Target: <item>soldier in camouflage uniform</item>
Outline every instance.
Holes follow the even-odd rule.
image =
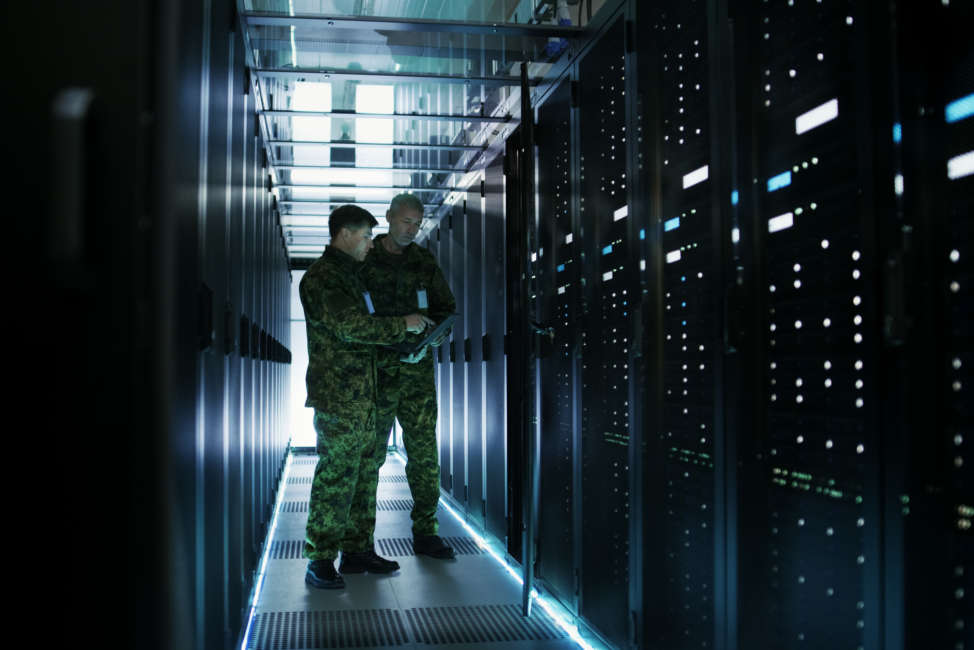
[[[406,476],[415,503],[411,513],[415,552],[443,559],[454,558],[454,551],[437,536],[438,528],[436,513],[439,497],[439,469],[436,438],[437,407],[432,356],[424,349],[413,358],[402,360],[396,351],[379,348],[377,360],[378,396],[374,464],[375,476],[385,460],[390,431],[397,417],[403,431],[403,442],[407,453]],[[456,310],[456,301],[433,255],[413,242],[423,220],[423,206],[414,195],[401,194],[393,198],[387,216],[390,233],[376,237],[376,245],[367,256],[362,275],[378,313],[394,316],[417,310],[439,323]],[[407,335],[406,341],[420,340],[420,335]],[[444,336],[433,345],[442,343]]]
[[[344,588],[343,578],[333,565],[340,549],[342,553],[341,572],[352,573],[361,572],[388,573],[399,568],[398,563],[380,557],[374,552],[372,534],[375,516],[377,479],[373,468],[376,391],[376,345],[402,342],[408,333],[419,333],[432,321],[413,310],[407,315],[375,316],[371,299],[359,275],[366,255],[372,247],[372,227],[378,223],[372,215],[358,206],[346,205],[335,209],[329,219],[331,242],[319,259],[312,264],[300,283],[300,296],[306,317],[309,354],[307,406],[313,407],[319,457],[313,480],[306,533],[305,556],[310,559],[305,582],[319,588]]]

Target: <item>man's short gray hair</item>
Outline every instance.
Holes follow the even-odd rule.
[[[389,211],[393,214],[399,214],[400,209],[409,209],[417,211],[423,216],[424,208],[422,203],[415,195],[407,193],[402,193],[395,196],[391,201]]]

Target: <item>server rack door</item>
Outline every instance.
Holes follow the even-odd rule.
[[[241,626],[242,612],[247,592],[244,581],[243,530],[243,499],[242,480],[243,454],[239,414],[241,406],[240,402],[241,360],[238,353],[241,279],[241,260],[240,240],[242,232],[244,177],[247,162],[245,148],[249,98],[241,87],[243,80],[243,41],[238,31],[231,35],[231,60],[228,72],[228,91],[231,118],[228,122],[229,135],[228,139],[229,155],[226,182],[226,207],[228,217],[224,247],[226,288],[223,302],[221,351],[224,357],[225,376],[223,425],[225,438],[224,451],[227,470],[227,484],[223,508],[226,514],[227,562],[227,585],[226,604],[231,642],[235,640]]]
[[[467,335],[466,321],[468,288],[466,278],[467,259],[466,240],[466,212],[465,205],[461,203],[453,207],[453,226],[450,239],[451,255],[451,287],[456,298],[458,316],[453,329],[453,345],[450,355],[454,358],[452,384],[452,436],[451,453],[452,459],[451,490],[455,499],[466,506],[466,467],[467,401],[466,386],[467,362],[464,343]]]
[[[486,422],[485,433],[486,517],[488,531],[500,539],[507,538],[506,380],[506,353],[505,349],[506,311],[502,306],[506,304],[505,266],[506,262],[504,211],[505,181],[503,171],[503,160],[497,159],[485,171],[486,196],[484,218],[484,248],[485,258],[484,275],[485,301],[491,308],[486,311],[485,372],[486,391],[485,406]]]
[[[581,327],[582,331],[582,512],[583,522],[580,612],[613,643],[624,644],[630,640],[629,585],[629,371],[628,366],[634,275],[629,263],[627,185],[624,87],[626,80],[623,19],[619,19],[608,28],[579,63],[579,123],[581,131],[580,236],[584,254]]]
[[[465,352],[470,355],[466,365],[466,454],[467,516],[481,527],[485,526],[484,515],[484,496],[483,445],[484,441],[483,412],[483,355],[482,342],[484,314],[482,283],[483,224],[480,192],[478,187],[466,193],[465,242],[465,262],[467,270],[464,294],[466,299],[465,338]]]
[[[506,295],[506,356],[507,492],[508,505],[507,516],[508,552],[520,562],[524,560],[522,553],[525,524],[525,477],[531,469],[525,465],[525,440],[529,433],[528,420],[533,405],[532,388],[527,381],[527,367],[530,362],[530,336],[524,326],[525,321],[530,320],[528,265],[530,230],[533,224],[524,207],[523,195],[531,185],[523,176],[527,169],[523,158],[534,154],[523,149],[520,127],[509,136],[505,146],[505,205]]]
[[[573,298],[578,295],[578,264],[574,258],[574,241],[572,219],[575,213],[572,196],[571,103],[570,81],[564,80],[539,109],[536,135],[538,156],[539,220],[539,246],[544,252],[537,268],[539,305],[538,322],[553,331],[553,337],[543,336],[539,365],[541,441],[540,477],[540,510],[538,514],[538,574],[564,603],[575,606],[575,572],[574,445],[577,402],[574,398],[574,373],[576,353],[577,311]]]
[[[742,611],[742,645],[780,646],[802,642],[810,647],[880,647],[880,527],[878,395],[879,343],[875,216],[882,208],[875,190],[882,166],[873,147],[874,129],[891,127],[874,123],[876,106],[888,102],[883,92],[870,99],[871,74],[886,75],[884,70],[866,71],[871,60],[861,48],[871,26],[861,3],[770,5],[753,2],[740,20],[749,37],[737,42],[749,66],[739,86],[749,93],[753,123],[753,183],[740,195],[755,217],[745,235],[755,239],[758,352],[764,365],[753,448],[762,460],[759,479],[746,483],[741,502],[744,519],[761,524],[742,528],[740,555],[755,560],[741,578],[742,601],[755,608]],[[753,619],[758,610],[770,625]]]
[[[886,464],[906,468],[901,484],[887,484],[887,521],[902,524],[902,533],[894,528],[885,548],[888,569],[901,572],[903,601],[887,607],[887,638],[900,638],[903,647],[974,648],[974,615],[970,597],[974,592],[974,497],[971,395],[974,344],[971,339],[972,225],[974,186],[974,55],[969,35],[974,9],[968,2],[933,5],[897,2],[898,102],[893,131],[895,169],[897,208],[887,230],[896,236],[886,260],[886,339],[901,352],[901,366],[887,373],[900,388],[887,407],[884,432],[903,431],[899,449]]]
[[[198,393],[196,500],[196,559],[197,583],[203,591],[203,600],[197,602],[197,616],[201,618],[203,646],[223,647],[227,637],[223,593],[226,583],[223,558],[226,511],[223,507],[226,473],[223,457],[224,363],[220,344],[221,297],[225,295],[224,247],[226,219],[225,194],[228,122],[227,81],[229,62],[229,39],[224,18],[227,14],[221,1],[205,6],[204,26],[201,125],[199,215],[200,286],[199,303],[201,357],[199,366]]]
[[[713,140],[726,134],[713,134],[711,109],[715,90],[711,87],[709,21],[717,19],[706,2],[669,2],[655,7],[651,13],[640,17],[641,23],[654,25],[653,45],[639,52],[646,55],[644,65],[655,67],[643,77],[657,84],[647,93],[656,97],[652,177],[657,209],[646,225],[659,265],[654,267],[650,255],[648,289],[657,313],[656,346],[647,346],[646,369],[653,399],[647,402],[646,431],[650,454],[645,471],[648,486],[646,535],[653,537],[643,558],[647,578],[645,643],[650,647],[697,648],[716,644],[715,602],[724,596],[715,592],[720,550],[715,543],[716,498],[723,498],[723,486],[715,483],[715,439],[720,432],[718,355],[722,354],[721,332],[720,211],[713,198],[720,174],[715,167]]]
[[[453,405],[453,359],[451,354],[454,349],[455,334],[451,333],[450,340],[445,342],[442,346],[439,381],[440,381],[438,396],[439,408],[439,431],[440,481],[441,487],[449,492],[452,490],[452,463]],[[448,282],[453,290],[453,248],[451,244],[452,235],[450,225],[453,213],[449,213],[441,222],[437,231],[437,242],[439,250],[438,260]]]

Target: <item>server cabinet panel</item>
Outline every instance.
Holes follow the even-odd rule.
[[[578,264],[574,257],[575,246],[572,219],[575,212],[572,197],[571,103],[570,82],[564,80],[539,109],[536,136],[538,157],[539,219],[539,245],[544,252],[537,268],[539,305],[538,322],[553,331],[553,337],[543,337],[540,358],[541,405],[540,510],[538,514],[538,574],[564,603],[575,605],[574,475],[574,440],[577,402],[574,398],[577,328]]]
[[[580,612],[612,641],[621,644],[628,643],[630,620],[628,604],[629,570],[629,451],[628,357],[633,269],[628,267],[629,245],[626,234],[628,214],[626,163],[624,33],[623,21],[619,19],[609,28],[579,64],[579,122],[581,130],[580,235],[586,261],[581,273],[587,284],[583,290],[582,339],[582,510],[583,522]]]
[[[227,477],[223,451],[224,384],[226,380],[222,350],[218,342],[222,339],[221,297],[226,294],[225,260],[226,200],[228,114],[227,87],[229,64],[229,36],[222,18],[227,16],[225,2],[215,1],[209,7],[208,31],[209,65],[204,62],[203,111],[201,162],[200,233],[201,277],[205,298],[200,307],[205,327],[201,332],[205,340],[200,362],[201,371],[199,401],[197,477],[197,494],[196,528],[197,578],[204,586],[205,599],[198,614],[204,619],[203,647],[227,647],[229,633],[223,593],[228,581],[224,562],[226,510],[224,504]]]
[[[465,340],[468,335],[466,326],[468,289],[466,276],[467,260],[466,234],[467,230],[465,204],[461,203],[454,206],[452,210],[452,227],[450,232],[451,266],[450,272],[451,286],[456,300],[458,316],[453,328],[451,345],[452,369],[452,381],[451,450],[452,464],[450,488],[455,499],[462,504],[466,502],[466,447],[467,427],[466,410],[467,402],[466,379],[468,365],[465,356]]]
[[[442,350],[440,368],[440,383],[438,395],[439,407],[439,432],[440,486],[448,492],[452,492],[452,447],[453,425],[453,375],[454,371],[451,353],[455,346],[455,332],[451,332],[450,339],[441,346]],[[440,266],[453,290],[453,253],[451,225],[452,211],[440,223],[437,233]]]
[[[662,380],[662,408],[654,417],[649,435],[656,437],[654,465],[662,470],[663,513],[654,513],[663,525],[647,534],[656,536],[662,556],[643,559],[664,583],[659,597],[665,608],[645,642],[651,647],[708,647],[714,644],[714,523],[714,436],[719,414],[715,409],[716,382],[713,359],[719,344],[719,247],[713,236],[715,213],[712,202],[710,110],[708,13],[706,2],[674,3],[658,6],[651,17],[655,26],[659,122],[657,135],[660,212],[650,224],[664,256],[658,286],[662,294],[661,358],[648,358],[645,362],[662,366],[655,371]]]
[[[485,303],[490,306],[485,315],[487,338],[484,345],[486,352],[485,446],[487,530],[503,541],[507,536],[507,463],[506,430],[506,356],[505,347],[506,325],[506,282],[504,269],[506,264],[504,203],[505,185],[502,160],[496,159],[485,171],[486,197],[484,219],[484,243],[485,262],[484,271]]]
[[[753,90],[755,184],[750,188],[755,220],[751,226],[762,260],[758,284],[762,357],[765,363],[757,436],[765,455],[763,493],[744,494],[743,510],[766,504],[764,529],[746,529],[741,540],[741,555],[765,558],[763,574],[751,575],[741,586],[742,599],[760,604],[770,623],[745,629],[743,645],[779,646],[802,642],[811,647],[876,647],[881,602],[875,573],[879,567],[878,432],[874,422],[877,405],[877,340],[873,214],[872,108],[861,90],[871,87],[858,46],[867,33],[860,3],[768,5],[754,2],[747,17],[748,32],[761,37],[747,39],[749,75],[742,85]]]
[[[902,484],[891,486],[887,498],[886,518],[903,525],[902,546],[887,545],[887,566],[902,571],[903,599],[896,611],[887,607],[888,626],[903,635],[903,647],[974,648],[974,618],[970,601],[974,588],[974,542],[971,523],[974,518],[974,483],[972,479],[971,393],[972,377],[971,302],[974,174],[960,162],[974,155],[974,55],[969,36],[974,10],[968,2],[934,6],[906,2],[896,3],[900,100],[894,135],[899,158],[896,220],[887,228],[897,236],[895,252],[887,257],[887,294],[901,282],[905,285],[903,299],[896,304],[903,311],[887,310],[887,319],[905,351],[902,366],[894,374],[902,388],[887,420],[890,429],[903,429],[902,446],[894,460],[906,469]]]
[[[479,189],[466,192],[466,207],[465,230],[466,234],[465,257],[467,272],[464,294],[466,298],[465,347],[469,349],[470,357],[466,367],[466,398],[467,516],[480,527],[485,527],[483,448],[484,443],[483,408],[483,353],[482,338],[484,331],[484,299],[482,283],[483,229],[483,214]]]

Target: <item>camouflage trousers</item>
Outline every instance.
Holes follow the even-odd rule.
[[[414,503],[411,515],[413,535],[435,535],[439,529],[436,514],[439,497],[439,467],[436,437],[437,407],[432,358],[428,352],[426,358],[416,364],[399,363],[377,369],[377,398],[375,475],[384,461],[389,437],[394,422],[397,418],[403,430],[403,442],[407,457],[405,472]]]
[[[352,424],[349,420],[324,413],[316,409],[314,417],[319,458],[313,477],[309,507],[304,554],[309,559],[335,560],[339,550],[358,552],[373,549],[378,472],[374,470],[375,442],[374,416],[367,417],[365,426]]]

